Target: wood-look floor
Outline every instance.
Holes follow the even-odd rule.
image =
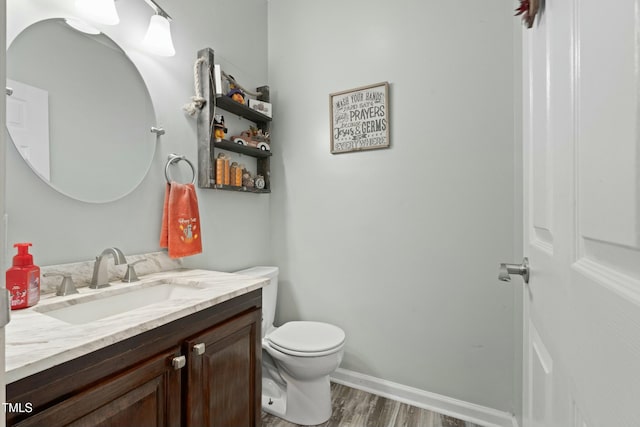
[[[333,412],[331,418],[321,427],[440,427],[481,427],[475,424],[419,408],[338,384],[331,383]],[[296,427],[299,426],[263,412],[262,417],[262,427]]]

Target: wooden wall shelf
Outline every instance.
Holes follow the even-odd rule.
[[[258,194],[270,193],[271,189],[270,182],[270,163],[271,151],[265,151],[252,147],[240,145],[228,140],[216,141],[213,134],[213,119],[217,108],[239,116],[255,123],[256,127],[269,133],[269,126],[272,119],[258,111],[251,109],[247,106],[234,101],[225,96],[215,97],[215,89],[212,84],[213,80],[212,76],[208,75],[201,78],[202,91],[206,101],[197,118],[198,160],[198,188],[206,188]],[[264,177],[265,185],[264,189],[254,189],[215,184],[215,170],[216,148],[250,156],[256,158],[256,174]],[[198,52],[198,58],[205,60],[201,68],[210,74],[214,68],[214,51],[208,47]],[[269,86],[263,86],[256,89],[263,94],[257,99],[269,103]]]
[[[256,123],[265,122],[269,122],[273,119],[263,114],[258,111],[254,110],[243,104],[237,102],[226,96],[219,96],[215,98],[216,106],[220,108],[254,122]]]
[[[271,151],[265,151],[252,147],[242,145],[225,139],[221,141],[213,141],[214,148],[215,147],[229,151],[247,155],[257,158],[266,158],[272,155]]]

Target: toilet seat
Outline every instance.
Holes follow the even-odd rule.
[[[330,354],[336,351],[344,344],[345,334],[343,330],[336,326],[327,323],[308,321],[292,321],[281,326],[267,336],[266,339],[273,348],[284,353],[295,356],[308,357],[315,357]]]

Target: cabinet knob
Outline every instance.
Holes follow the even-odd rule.
[[[182,368],[186,365],[186,357],[184,356],[177,356],[179,357],[174,357],[172,360],[172,365],[175,370],[178,370]]]
[[[201,355],[205,353],[205,349],[206,349],[205,343],[198,343],[200,344],[195,344],[193,347],[193,352],[197,354],[197,355]]]

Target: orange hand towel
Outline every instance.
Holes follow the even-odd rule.
[[[194,184],[182,184],[173,182],[166,186],[160,242],[160,247],[164,248],[168,248],[168,255],[172,258],[178,258],[202,253],[202,246],[198,202]]]

